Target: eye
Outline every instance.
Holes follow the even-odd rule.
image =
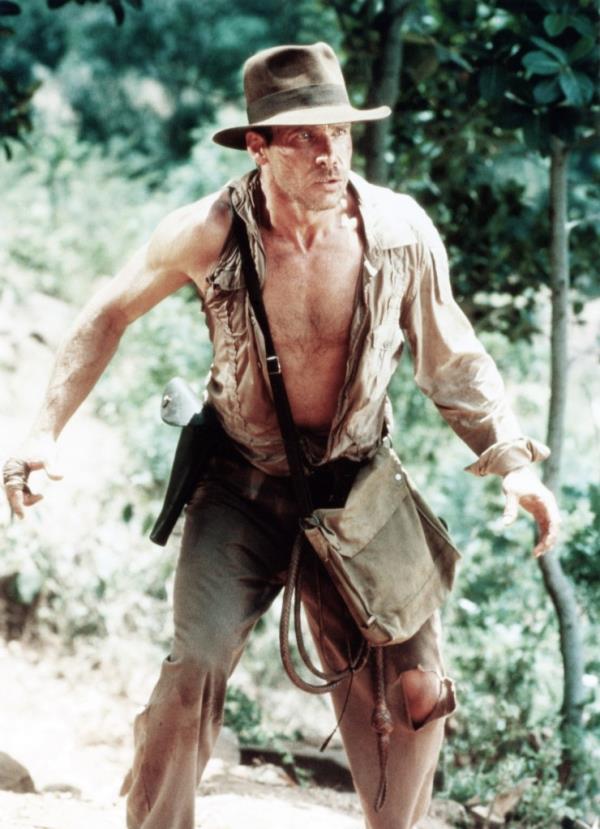
[[[348,135],[350,130],[348,126],[340,126],[333,129],[333,136],[336,138],[343,137]]]

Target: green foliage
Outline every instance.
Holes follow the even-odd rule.
[[[104,156],[98,148],[78,141],[72,130],[47,131],[33,141],[29,150],[16,152],[14,160],[0,169],[0,184],[3,195],[1,210],[6,243],[0,252],[4,269],[19,271],[15,284],[20,291],[32,286],[61,299],[79,304],[88,298],[94,281],[111,275],[144,239],[168,208],[166,201],[149,202],[147,183],[140,179],[129,180],[124,177],[117,161]]]
[[[448,176],[448,159],[436,159],[430,168],[433,180],[445,182],[442,199],[434,198],[431,192],[425,193],[423,201],[443,229],[444,237],[453,266],[453,288],[463,308],[473,323],[491,330],[500,331],[515,340],[530,338],[539,326],[535,308],[539,300],[539,288],[546,283],[549,265],[546,244],[546,231],[540,220],[540,209],[534,209],[524,199],[525,185],[511,178],[505,179],[496,174],[491,164],[474,163],[472,171],[464,170],[469,184],[455,178],[452,172]],[[476,216],[476,233],[464,232]],[[540,207],[547,207],[541,199]]]
[[[115,20],[118,25],[122,25],[125,19],[125,10],[124,3],[134,9],[141,10],[143,6],[143,0],[115,0],[46,0],[48,8],[52,10],[61,8],[71,3],[75,3],[78,5],[102,3],[107,6],[112,10]]]
[[[52,53],[47,44],[53,41],[48,36],[47,27],[51,33],[57,29],[51,23],[44,27],[44,36],[40,38],[41,31],[38,27],[36,40],[41,40],[41,48],[37,49],[33,43],[28,44],[29,53],[26,57],[15,52],[14,48],[5,50],[0,63],[0,142],[8,159],[12,158],[11,141],[23,141],[26,134],[32,130],[32,99],[39,86],[33,75],[33,61],[44,61],[44,57]],[[51,10],[60,8],[72,2],[80,6],[86,3],[103,3],[111,9],[118,24],[122,24],[125,18],[125,13],[122,0],[47,0],[47,7]],[[0,18],[8,16],[13,17],[21,16],[23,11],[21,3],[2,0],[0,4]],[[0,39],[17,35],[17,26],[9,26],[1,24],[0,29]],[[39,19],[40,3],[32,9],[26,8],[27,15],[32,14],[34,19]],[[130,6],[137,9],[142,9],[142,0],[123,0]]]
[[[241,746],[249,745],[274,749],[280,754],[281,764],[297,783],[304,785],[309,783],[312,777],[312,772],[297,765],[293,754],[289,749],[289,737],[299,735],[286,735],[276,732],[264,723],[264,715],[259,705],[246,692],[242,687],[234,683],[230,683],[227,688],[224,712],[224,725],[230,727],[237,735]]]
[[[530,543],[519,526],[503,538],[495,529],[493,516],[500,513],[500,505],[487,498],[484,503],[463,505],[462,526],[476,520],[476,510],[482,527],[462,546],[466,559],[461,570],[459,592],[446,615],[451,667],[457,681],[460,707],[444,752],[444,794],[462,801],[476,796],[489,803],[497,793],[514,788],[516,780],[533,779],[514,816],[520,827],[544,827],[567,817],[583,817],[599,794],[595,770],[600,750],[600,735],[595,717],[600,698],[598,683],[594,679],[593,618],[585,626],[590,658],[587,668],[591,694],[586,702],[587,744],[575,746],[579,759],[578,792],[565,788],[560,775],[562,743],[558,713],[562,690],[560,665],[556,658],[558,635],[555,618],[533,562],[525,552]],[[569,550],[572,542],[566,539],[565,546]]]
[[[492,4],[474,2],[440,3],[423,0],[411,3],[404,18],[403,57],[400,97],[393,118],[388,154],[390,186],[412,193],[431,213],[449,247],[456,295],[480,329],[500,330],[516,340],[533,334],[544,293],[539,289],[548,283],[548,167],[544,157],[553,134],[573,145],[570,203],[573,222],[581,222],[571,248],[571,267],[577,308],[581,308],[586,296],[598,290],[592,251],[598,243],[600,204],[597,193],[579,188],[597,172],[597,158],[593,154],[597,99],[588,98],[589,89],[598,72],[597,53],[589,39],[599,17],[593,3],[500,2]],[[373,55],[380,52],[386,32],[386,10],[403,4],[362,2],[336,4],[347,59],[345,67],[355,101],[363,103],[370,87]],[[540,52],[551,75],[533,75],[533,66],[542,67]],[[371,149],[359,140],[358,153],[364,157]],[[547,85],[536,92],[548,100],[536,101],[534,91],[540,83]],[[562,19],[545,22],[553,14],[560,14]],[[581,103],[577,103],[575,87],[580,90]]]
[[[565,545],[565,553],[562,561],[564,570],[578,587],[587,613],[594,622],[600,622],[600,486],[591,483],[587,492],[572,486],[568,487],[565,492],[569,537]]]
[[[498,4],[511,15],[510,21],[516,34],[511,43],[506,37],[504,30],[491,31],[489,45],[489,57],[479,57],[489,67],[490,56],[496,65],[503,64],[505,83],[501,94],[494,102],[494,113],[501,124],[508,118],[521,127],[526,146],[545,154],[549,152],[550,136],[555,135],[570,145],[593,128],[593,118],[590,106],[595,98],[595,81],[598,71],[598,53],[595,43],[595,30],[598,23],[598,8],[592,3],[564,3],[559,12],[546,13],[548,4],[544,2],[534,2],[518,10],[511,1]]]
[[[208,4],[195,0],[157,1],[138,14],[124,16],[124,0],[102,0],[102,5],[109,5],[121,25],[118,30],[98,5],[101,0],[87,0],[88,7],[77,10],[77,14],[49,14],[39,0],[33,0],[23,11],[9,51],[3,55],[2,69],[9,73],[18,73],[20,89],[25,87],[45,66],[53,71],[83,139],[115,145],[126,159],[132,152],[145,154],[145,172],[153,172],[156,182],[161,184],[165,165],[187,158],[193,144],[193,132],[198,126],[212,124],[222,106],[241,101],[240,66],[251,53],[273,43],[316,39],[332,18],[331,13],[318,14],[314,0],[282,4],[274,0],[257,4],[255,0],[241,0],[234,4],[221,0]],[[44,43],[47,27],[50,31],[53,50]],[[138,9],[142,4],[129,2]],[[335,29],[331,38],[335,43]]]
[[[248,696],[243,689],[231,683],[227,690],[224,714],[224,725],[228,726],[237,734],[241,744],[268,745],[273,741],[274,735],[264,728],[262,713],[257,703]]]

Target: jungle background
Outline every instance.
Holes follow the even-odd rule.
[[[395,111],[387,122],[355,130],[355,169],[415,197],[433,217],[448,247],[456,296],[498,364],[526,434],[549,441],[555,453],[544,475],[559,497],[565,521],[558,549],[540,566],[530,555],[535,536],[529,519],[504,528],[499,480],[474,478],[461,470],[473,459],[413,383],[407,354],[390,388],[396,420],[395,446],[437,512],[445,518],[464,556],[456,590],[444,611],[449,671],[459,688],[460,710],[450,719],[435,795],[463,804],[482,804],[488,824],[526,827],[593,826],[600,813],[600,693],[598,635],[600,616],[600,390],[598,382],[599,285],[597,267],[600,224],[597,5],[585,0],[501,0],[494,2],[415,0],[227,0],[27,0],[1,3],[0,8],[0,263],[1,455],[5,456],[25,436],[44,389],[53,350],[81,304],[139,246],[166,212],[216,189],[250,167],[246,155],[212,145],[211,132],[244,121],[240,66],[252,52],[277,43],[328,40],[341,56],[353,102],[359,106],[387,102]],[[61,438],[66,479],[52,487],[24,525],[1,518],[0,565],[4,639],[46,663],[67,661],[79,687],[109,673],[118,693],[142,705],[171,639],[169,602],[177,539],[165,550],[153,547],[147,534],[157,513],[177,435],[159,422],[161,388],[174,374],[186,377],[200,390],[212,356],[196,295],[184,289],[132,326],[106,374]],[[290,697],[278,656],[276,608],[258,627],[231,685],[226,720],[245,742],[269,744],[326,733],[328,718],[320,702]]]

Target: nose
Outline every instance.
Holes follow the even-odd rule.
[[[336,161],[335,156],[334,142],[332,138],[329,134],[325,133],[320,138],[316,159],[316,163],[320,165],[332,163]]]

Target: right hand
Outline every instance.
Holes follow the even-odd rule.
[[[32,492],[28,484],[29,475],[32,471],[44,470],[50,480],[58,480],[63,477],[56,465],[56,458],[57,452],[56,443],[51,435],[43,434],[30,439],[24,446],[17,455],[11,456],[6,460],[3,469],[3,483],[12,514],[21,519],[25,517],[25,508],[33,505],[43,498],[42,494]]]

